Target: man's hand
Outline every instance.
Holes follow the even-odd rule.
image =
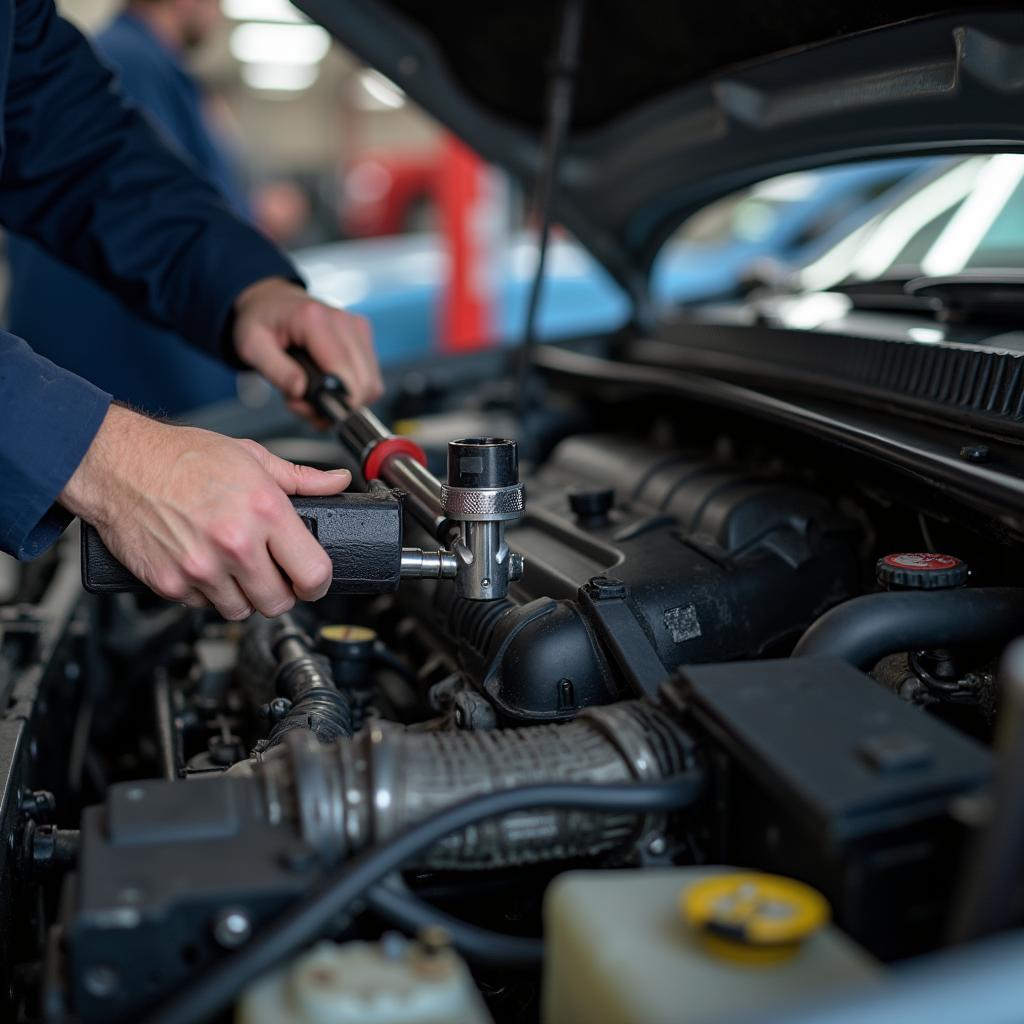
[[[306,348],[320,369],[339,377],[345,383],[351,403],[356,406],[373,403],[383,393],[383,387],[379,368],[372,344],[370,325],[364,318],[333,308],[313,299],[299,286],[280,278],[269,278],[250,285],[235,302],[235,349],[240,358],[263,375],[285,395],[290,409],[313,419],[313,411],[302,399],[307,384],[304,370],[285,353],[290,345]]]
[[[256,610],[270,617],[289,611],[296,599],[315,600],[325,595],[331,581],[332,562],[292,509],[287,494],[331,495],[346,489],[351,478],[347,470],[324,472],[279,459],[254,441],[233,439],[203,430],[162,424],[113,405],[78,468],[58,498],[62,505],[95,526],[109,549],[129,570],[161,596],[199,608],[211,602],[226,619],[241,620]]]

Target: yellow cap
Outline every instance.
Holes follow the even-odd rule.
[[[680,895],[680,907],[684,920],[699,932],[707,948],[716,955],[747,964],[775,963],[793,956],[805,940],[829,920],[830,908],[823,896],[807,885],[781,876],[750,872],[729,872],[706,879],[686,888]]]
[[[322,638],[330,642],[353,643],[361,643],[375,640],[377,635],[375,631],[367,627],[348,624],[329,624],[321,627],[319,633]]]

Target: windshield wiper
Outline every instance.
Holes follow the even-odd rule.
[[[832,286],[828,290],[846,295],[855,309],[923,313],[933,313],[938,307],[938,303],[933,297],[908,294],[907,285],[913,279],[913,275],[901,273],[868,280],[847,280]]]
[[[1024,270],[1012,269],[969,271],[954,275],[916,278],[905,285],[907,295],[934,303],[938,317],[948,322],[994,322],[998,323],[1011,322],[1018,326],[1024,321]]]

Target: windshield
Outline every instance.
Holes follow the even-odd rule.
[[[819,290],[880,279],[899,281],[923,276],[934,277],[961,273],[1024,267],[1024,154],[1000,154],[947,160],[931,169],[893,202],[885,206],[854,231],[828,243],[798,271],[799,282],[804,290]]]
[[[898,160],[869,162],[778,176],[713,202],[689,218],[668,240],[655,262],[652,275],[652,292],[661,304],[697,301],[735,293],[750,268],[767,260],[786,267],[802,265],[836,234],[843,235],[864,223],[874,209],[902,183],[931,163],[925,159]]]

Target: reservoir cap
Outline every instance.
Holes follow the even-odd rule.
[[[788,959],[798,952],[803,942],[827,923],[830,917],[829,905],[822,895],[807,885],[785,877],[753,872],[729,872],[694,884],[683,891],[680,898],[680,907],[684,920],[699,932],[707,949],[717,956],[746,964],[770,963]]]
[[[969,568],[965,562],[951,555],[929,552],[900,552],[884,556],[876,563],[876,577],[880,585],[888,589],[943,589],[959,587],[965,585],[969,576]]]

